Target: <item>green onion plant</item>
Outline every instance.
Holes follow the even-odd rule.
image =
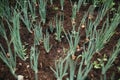
[[[38,60],[40,52],[38,50],[35,46],[35,45],[31,47],[30,57],[30,61],[31,67],[35,72],[35,80],[38,80]]]
[[[111,3],[112,5],[113,0],[106,0],[102,7],[101,7],[95,20],[93,23],[94,27],[97,27],[100,23],[106,14],[109,9],[111,8]]]
[[[110,17],[107,17],[102,26],[101,29],[96,29],[97,26],[95,26],[93,21],[92,20],[88,20],[87,26],[86,29],[86,38],[90,39],[94,39],[95,41],[96,52],[99,52],[102,48],[103,50],[104,46],[110,39],[114,33],[116,28],[117,28],[117,27],[119,23],[120,19],[119,15],[120,17],[119,12],[120,14],[120,10],[119,8],[117,14],[115,14],[112,21],[110,23],[109,18]],[[91,37],[93,38],[90,38]]]
[[[9,67],[10,71],[14,76],[16,78],[17,78],[17,74],[15,73],[16,69],[16,54],[14,53],[13,52],[11,48],[12,43],[12,39],[11,38],[10,42],[8,38],[4,27],[5,27],[2,21],[1,20],[0,29],[0,35],[4,38],[7,45],[7,50],[6,50],[3,48],[1,42],[0,45],[0,59],[3,60],[4,63]]]
[[[34,4],[34,6],[37,2],[37,0],[32,0],[32,1]]]
[[[68,60],[69,69],[70,73],[69,71],[70,75],[69,78],[66,79],[70,80],[74,80],[76,67],[76,62],[69,57]]]
[[[71,54],[74,54],[76,50],[76,48],[79,42],[80,39],[79,28],[78,31],[77,30],[75,34],[71,33],[68,32],[68,37],[66,32],[64,32],[68,41],[70,49]]]
[[[34,43],[35,45],[39,45],[40,43],[43,39],[42,27],[39,25],[41,24],[37,25],[38,24],[34,25],[35,29],[34,27]]]
[[[77,8],[77,12],[79,12],[81,6],[84,0],[78,0]]]
[[[0,21],[0,34],[6,41],[8,45],[8,43],[9,41],[6,34],[5,27],[1,19]]]
[[[86,2],[89,0],[83,0],[83,4],[85,7],[88,3]]]
[[[67,80],[74,80],[74,78],[76,78],[76,80],[85,80],[88,75],[88,73],[90,72],[91,69],[92,69],[92,65],[91,62],[89,60],[87,64],[84,63],[86,62],[86,58],[85,57],[87,57],[87,55],[85,54],[84,53],[82,55],[77,56],[76,60],[73,60],[70,56],[68,56],[64,58],[66,59],[66,62],[68,62],[68,67],[70,67],[68,69],[69,70],[69,75],[68,77]],[[71,51],[68,51],[68,54],[71,54]],[[79,61],[81,59],[81,61]],[[83,67],[83,66],[85,66]],[[76,71],[77,70],[77,72]],[[77,73],[77,74],[76,74]]]
[[[54,29],[52,21],[50,21],[49,28],[51,33],[55,32],[54,31]]]
[[[17,78],[17,74],[15,73],[16,69],[16,54],[13,54],[11,48],[10,47],[11,43],[7,44],[8,48],[8,52],[5,52],[5,49],[3,48],[1,44],[0,45],[0,49],[1,49],[0,53],[0,57],[7,66],[9,67],[10,71],[15,78]]]
[[[37,18],[36,13],[36,5],[35,7],[36,2],[35,1],[31,2],[29,1],[31,0],[28,0],[28,3],[30,11],[29,14],[31,17],[32,22],[35,21],[36,16]]]
[[[50,67],[53,72],[54,72],[55,76],[57,79],[58,80],[63,80],[63,77],[67,75],[68,63],[65,59],[61,59],[61,57],[59,60],[55,61],[55,69],[54,69],[51,67]]]
[[[92,58],[95,53],[96,50],[94,49],[96,49],[95,46],[92,46],[95,44],[94,39],[92,40],[91,38],[91,41],[89,41],[87,49],[85,48],[87,47],[83,46],[84,52],[83,52],[85,60],[85,64],[89,64],[88,63]]]
[[[110,22],[109,23],[109,18],[107,18],[107,19],[104,24],[103,23],[102,29],[101,29],[97,31],[96,29],[96,37],[95,42],[96,40],[96,46],[95,44],[96,48],[96,51],[99,52],[110,39],[113,35],[115,31],[115,30],[117,27],[120,21],[120,6],[117,13],[118,14],[115,14],[112,21]]]
[[[39,13],[41,18],[41,22],[43,22],[43,25],[46,21],[46,7],[47,1],[45,0],[39,0]]]
[[[24,2],[24,6],[22,8],[23,15],[20,15],[20,19],[21,19],[27,28],[30,33],[32,33],[32,29],[33,27],[31,22],[29,18],[28,11],[28,6],[26,2]]]
[[[80,28],[83,24],[85,27],[86,36],[86,40],[89,39],[87,40],[92,39],[95,37],[93,37],[95,32],[94,30],[93,21],[91,19],[87,19],[87,17],[93,13],[95,8],[95,7],[91,5],[88,9],[86,13],[85,11],[85,14],[84,14],[82,19],[79,25]]]
[[[0,16],[6,18],[10,21],[11,21],[12,16],[11,18],[12,15],[12,13],[11,6],[9,5],[9,1],[7,0],[0,0]]]
[[[51,48],[53,47],[51,45],[50,47],[49,39],[50,41],[49,36],[50,38],[48,31],[46,29],[46,35],[44,35],[44,37],[43,41],[44,47],[47,53],[49,53]]]
[[[87,17],[93,13],[95,8],[95,7],[91,5],[88,9],[86,13],[85,11],[85,14],[84,14],[80,23],[79,26],[80,28],[83,24],[84,26],[87,20]],[[88,19],[88,24],[86,25],[90,27],[90,21]]]
[[[101,1],[100,3],[100,0],[92,0],[93,5],[96,7],[99,5],[100,5]]]
[[[107,62],[107,63],[102,66],[102,73],[103,75],[106,74],[107,70],[111,67],[113,63],[119,54],[120,50],[120,39],[119,39],[117,44],[116,45],[116,46],[113,51]]]
[[[68,59],[69,60],[69,66],[70,68],[69,68],[70,69],[70,72],[69,73],[70,73],[70,75],[69,78],[67,78],[67,80],[74,80],[75,77],[76,77],[76,80],[85,80],[88,75],[88,74],[92,68],[92,64],[90,63],[90,60],[88,64],[84,65],[85,62],[84,62],[85,61],[84,54],[82,56],[80,55],[77,57],[77,60],[74,61],[70,58]],[[82,57],[82,60],[79,62],[77,61],[80,58]],[[77,74],[75,74],[76,69],[78,69]],[[77,66],[79,66],[77,67]],[[84,66],[84,68],[83,67]],[[83,56],[83,57],[82,56]]]
[[[71,0],[69,0],[72,7],[73,4]]]
[[[26,7],[25,5],[27,2],[27,0],[16,0],[17,5],[19,9],[21,8],[22,9]]]
[[[93,65],[92,65],[90,61],[88,61],[88,62],[84,68],[83,67],[86,60],[86,58],[85,60],[86,54],[82,54],[82,56],[83,56],[78,69],[77,78],[76,80],[85,80],[88,75],[88,74],[92,68]]]
[[[77,6],[76,1],[72,7],[72,24],[76,23],[75,22],[77,11]]]
[[[58,15],[56,15],[55,20],[56,33],[56,41],[57,39],[60,43],[61,41],[61,35],[63,27],[63,22],[62,24],[63,19],[62,21],[62,17],[61,15],[59,20],[58,17]]]
[[[88,20],[88,23],[85,29],[86,35],[86,39],[88,40],[96,38],[95,37],[95,33],[94,26],[91,24],[94,23],[90,20]]]
[[[88,8],[87,12],[84,13],[86,14],[84,14],[82,19],[79,25],[80,28],[83,24],[85,26],[86,38],[87,39],[89,39],[91,35],[92,38],[92,36],[95,32],[94,30],[93,21],[90,19],[86,19],[90,16],[88,15],[92,15],[94,11],[95,7],[92,5]]]
[[[64,0],[60,0],[61,10],[63,10],[64,6]]]
[[[15,9],[14,11],[14,17],[13,15],[12,21],[13,25],[9,25],[11,24],[7,21],[9,29],[10,29],[10,34],[13,42],[15,53],[17,53],[17,54],[22,60],[26,60],[27,56],[26,58],[26,53],[25,52],[26,50],[22,44],[20,34],[20,22],[19,17],[20,19],[20,13],[18,13]]]
[[[107,58],[106,54],[104,54],[102,58],[97,58],[97,60],[93,62],[93,63],[95,69],[100,69],[108,59]]]

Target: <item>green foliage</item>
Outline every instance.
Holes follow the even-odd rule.
[[[28,0],[28,5],[30,10],[29,15],[31,16],[31,20],[32,22],[35,21],[36,16],[37,18],[36,13],[36,8],[35,4],[36,6],[36,1],[35,0],[32,2],[29,1],[31,0]]]
[[[39,53],[38,49],[34,46],[31,47],[30,57],[30,61],[31,67],[35,72],[35,80],[38,80],[38,74],[37,76],[38,72],[38,60],[40,52]]]
[[[117,27],[119,23],[120,18],[119,15],[119,11],[118,9],[118,14],[115,14],[113,18],[113,21],[110,22],[109,19],[109,17],[107,17],[102,26],[101,29],[97,29],[97,27],[101,21],[100,20],[103,16],[104,18],[105,13],[103,11],[107,12],[106,11],[110,8],[106,7],[110,5],[105,4],[103,8],[100,12],[102,12],[102,14],[97,13],[99,14],[98,15],[96,19],[94,20],[96,21],[88,20],[88,21],[86,29],[86,38],[90,40],[93,39],[91,40],[95,40],[96,53],[97,52],[99,52],[102,48],[103,50],[104,46],[110,39],[113,35],[115,30]],[[85,23],[85,19],[84,18],[82,23]],[[86,17],[87,16],[83,17],[86,18]]]
[[[91,39],[91,41],[89,41],[87,49],[86,49],[85,45],[84,48],[83,46],[84,52],[83,52],[85,60],[85,64],[89,64],[88,63],[92,58],[95,53],[95,46],[92,46],[95,44],[94,40]]]
[[[109,22],[109,18],[107,18],[107,19],[104,24],[103,23],[102,29],[101,29],[97,31],[96,29],[96,40],[95,38],[96,42],[96,51],[99,52],[110,39],[113,35],[115,31],[115,30],[117,27],[120,21],[120,8],[118,11],[118,14],[114,15],[113,20],[110,24]]]
[[[92,0],[92,4],[95,6],[99,6],[105,2],[107,0]]]
[[[91,64],[89,60],[88,62],[84,68],[81,67],[83,66],[85,62],[83,62],[87,60],[83,57],[85,57],[87,56],[83,54],[82,56],[83,56],[80,64],[79,67],[77,75],[77,80],[84,80],[85,79],[92,68],[92,64]]]
[[[95,69],[99,69],[102,68],[102,67],[107,60],[107,56],[104,54],[105,55],[101,58],[103,59],[97,58],[97,60],[93,62],[93,64]]]
[[[15,72],[16,70],[16,54],[14,53],[13,52],[11,48],[12,42],[14,41],[10,40],[10,42],[8,38],[4,27],[5,27],[3,23],[2,22],[1,20],[0,29],[0,35],[4,38],[8,48],[7,49],[6,51],[1,44],[0,42],[0,57],[3,61],[9,68],[11,73],[13,74],[16,79],[17,77],[17,76]]]
[[[15,78],[17,78],[17,74],[15,73],[16,69],[16,54],[13,54],[11,48],[10,47],[11,43],[10,43],[6,46],[8,46],[8,52],[6,53],[4,49],[0,43],[0,51],[1,49],[0,53],[0,57],[3,61],[9,68],[11,73],[13,74]]]
[[[77,12],[79,12],[81,6],[84,0],[79,0],[77,6]]]
[[[107,62],[107,63],[102,66],[102,74],[105,74],[107,70],[111,67],[116,58],[119,54],[120,50],[120,39],[119,39],[117,44],[116,45],[116,46],[113,51]]]
[[[60,0],[61,10],[63,10],[64,4],[64,0]]]
[[[13,41],[14,49],[17,54],[22,60],[26,60],[26,55],[25,50],[26,50],[22,44],[20,34],[20,30],[19,32],[20,28],[20,23],[19,19],[20,17],[20,13],[16,12],[16,10],[14,10],[14,15],[12,19],[12,21],[13,25],[9,25],[11,24],[7,21],[10,32],[11,38]]]
[[[32,0],[32,1],[35,5],[37,2],[37,0]]]
[[[39,25],[41,24],[37,25],[38,24],[34,25],[35,29],[34,30],[34,43],[35,45],[39,45],[40,43],[43,39],[42,27]]]
[[[76,50],[76,48],[78,44],[80,39],[79,30],[78,28],[78,32],[77,30],[74,34],[72,32],[71,35],[68,31],[68,37],[66,31],[65,34],[68,41],[70,49],[69,49],[72,55],[73,54],[74,54]]]
[[[105,0],[89,0],[87,1],[92,2],[92,4],[96,7],[101,7],[102,5],[103,4],[109,1]],[[110,4],[110,7],[114,7],[112,6],[116,4],[113,2],[115,0],[112,0],[112,4]]]
[[[51,33],[55,32],[54,31],[54,29],[52,21],[50,21],[49,28]]]
[[[50,47],[49,39],[50,41],[49,36],[49,34],[46,29],[46,35],[44,35],[44,37],[43,41],[44,47],[47,53],[49,53],[51,48],[53,47],[51,45]]]
[[[106,0],[106,1],[103,5],[103,7],[101,7],[95,20],[93,23],[94,27],[97,27],[100,23],[103,18],[106,14],[109,9],[111,8],[111,3],[112,5],[113,0]]]
[[[64,18],[62,20],[62,16],[61,15],[59,20],[58,15],[56,15],[55,20],[55,24],[56,32],[55,36],[56,34],[56,41],[57,39],[60,43],[61,41],[61,35],[63,27],[63,23],[62,22]]]
[[[78,56],[75,61],[71,59],[70,55],[69,54],[71,54],[71,51],[68,51],[68,55],[65,57],[66,62],[68,62],[68,68],[69,66],[68,70],[71,72],[69,72],[70,74],[68,78],[66,79],[69,80],[74,80],[75,76],[76,78],[76,80],[85,80],[88,74],[92,68],[92,65],[90,61],[89,60],[87,64],[85,64],[86,58],[85,59],[86,56],[83,52],[83,54]],[[75,71],[77,70],[77,74],[75,74],[76,72]],[[81,59],[81,61],[78,60]],[[84,66],[84,67],[83,68],[83,66]]]
[[[31,22],[29,18],[28,9],[28,7],[27,2],[24,2],[24,6],[21,5],[22,10],[23,14],[24,15],[20,15],[20,18],[23,22],[27,28],[30,33],[32,33],[32,29],[33,27]]]
[[[77,4],[75,2],[74,5],[72,7],[72,24],[76,23],[75,22],[75,20],[77,12]]]
[[[0,23],[0,34],[8,43],[7,33],[6,35],[5,27],[2,21]]]
[[[46,21],[46,9],[47,1],[45,0],[39,0],[39,13],[41,18],[41,22],[45,23]]]
[[[51,66],[51,69],[54,73],[56,78],[58,79],[56,80],[62,80],[64,76],[68,75],[67,74],[68,65],[68,61],[67,63],[65,59],[60,59],[56,61],[55,62],[55,68],[54,70]]]
[[[12,12],[10,4],[9,6],[9,1],[7,0],[0,0],[0,16],[3,17],[8,18],[6,19],[11,20]]]
[[[108,15],[107,12],[112,9],[113,5],[113,0],[92,0],[93,5],[89,7],[88,11],[83,16],[79,25],[79,29],[77,25],[78,24],[73,25],[75,22],[76,16],[79,11],[81,6],[87,1],[85,0],[78,0],[78,2],[75,2],[74,5],[73,5],[71,0],[70,0],[72,7],[72,28],[73,28],[71,32],[66,33],[63,27],[64,15],[60,16],[56,15],[54,19],[55,25],[53,28],[53,24],[54,23],[50,22],[50,31],[54,33],[54,28],[56,28],[56,40],[58,40],[58,42],[62,42],[61,38],[61,34],[63,30],[66,36],[69,46],[68,52],[66,49],[66,56],[55,61],[55,69],[51,68],[51,69],[54,73],[57,80],[62,80],[64,76],[67,80],[74,80],[75,77],[76,79],[77,80],[85,80],[92,68],[101,69],[101,73],[102,75],[101,80],[107,80],[106,72],[107,72],[109,68],[113,65],[113,63],[119,54],[120,50],[120,38],[117,43],[109,58],[105,55],[104,54],[102,58],[95,58],[93,59],[98,59],[92,63],[92,61],[93,55],[98,54],[104,47],[106,43],[108,43],[111,38],[115,32],[115,30],[120,22],[120,7],[119,5],[118,9],[111,20]],[[31,48],[30,53],[30,63],[31,67],[35,72],[35,80],[38,80],[38,61],[40,52],[36,46],[40,45],[40,41],[44,40],[43,41],[43,45],[45,49],[46,52],[49,53],[52,47],[50,44],[50,36],[47,30],[44,36],[42,31],[43,27],[41,27],[41,23],[42,21],[43,25],[46,23],[46,12],[47,0],[31,0],[33,1],[25,0],[17,0],[17,2],[15,6],[15,10],[13,7],[9,6],[9,1],[5,0],[1,0],[0,3],[0,32],[0,37],[4,38],[7,45],[7,51],[0,43],[0,58],[9,68],[11,72],[15,77],[15,78],[19,78],[18,77],[15,72],[16,72],[16,56],[20,57],[21,59],[25,61],[27,57],[25,56],[27,55],[25,52],[26,50],[22,43],[21,39],[20,30],[20,26],[21,22],[23,22],[30,33],[33,33],[34,30],[34,44]],[[74,59],[71,58],[72,55],[75,55],[76,49],[77,46],[80,41],[80,36],[81,36],[80,32],[80,28],[83,24],[85,27],[86,39],[88,39],[88,41],[79,46],[82,47],[83,51]],[[89,15],[94,15],[95,7],[96,7],[99,6],[99,10],[98,13],[94,19],[89,19]],[[34,5],[38,3],[39,14],[41,18],[41,22],[39,23],[36,19],[37,15],[36,13],[38,8]],[[64,0],[60,0],[61,9],[62,11],[64,7]],[[6,31],[6,27],[9,29],[10,33],[9,39]],[[102,28],[97,29],[102,20],[104,21],[101,27]],[[4,26],[7,24],[4,24],[2,20],[6,21],[8,26]],[[51,5],[53,5],[53,0],[50,0]],[[58,7],[54,7],[54,10],[58,10]],[[114,74],[111,78],[111,80],[114,79]],[[104,16],[106,18],[103,20]],[[76,32],[76,28],[78,28],[78,29]]]
[[[88,9],[88,10],[84,15],[80,23],[79,27],[83,26],[82,25],[86,26],[85,30],[86,34],[86,39],[90,39],[88,38],[93,35],[91,34],[95,32],[93,31],[94,29],[93,23],[91,19],[89,20],[87,20],[87,18],[90,14],[91,16],[95,8],[94,6],[90,6]],[[87,21],[89,22],[86,22]],[[87,24],[86,25],[86,23],[87,23]],[[92,39],[92,38],[91,37],[91,39]]]
[[[74,61],[69,57],[68,60],[69,67],[70,75],[68,79],[70,80],[74,80],[75,72],[76,66],[76,62]]]

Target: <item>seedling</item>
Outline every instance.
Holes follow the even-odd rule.
[[[13,53],[11,47],[13,41],[12,40],[11,38],[10,42],[5,31],[5,27],[3,23],[4,22],[1,22],[0,27],[0,35],[4,38],[8,48],[7,49],[7,53],[6,51],[3,47],[1,43],[0,44],[0,59],[3,60],[3,61],[7,66],[10,70],[10,71],[15,78],[17,79],[17,74],[15,73],[16,69],[16,53]]]
[[[120,50],[120,39],[119,39],[117,44],[116,45],[116,46],[113,51],[107,62],[107,63],[102,66],[102,73],[103,75],[107,73],[106,72],[112,65],[116,58],[119,54]]]
[[[50,33],[53,33],[54,31],[54,29],[52,21],[50,21],[49,27]]]
[[[79,12],[81,6],[84,0],[79,0],[77,6],[77,12]]]
[[[75,34],[71,33],[71,35],[69,32],[67,37],[67,33],[66,32],[64,32],[68,41],[70,49],[71,54],[74,54],[76,50],[76,48],[78,44],[80,39],[79,30],[78,28],[78,32],[75,32]]]
[[[15,73],[16,69],[16,54],[13,54],[10,48],[10,45],[12,44],[8,44],[8,52],[7,54],[1,45],[0,43],[0,49],[1,49],[0,53],[0,57],[5,63],[9,68],[11,73],[12,73],[15,78],[17,78],[17,74]]]
[[[32,1],[34,4],[34,6],[37,2],[37,0],[32,0]]]
[[[100,10],[100,11],[97,16],[94,22],[93,23],[94,27],[97,27],[100,23],[103,18],[106,14],[109,9],[111,8],[111,3],[112,5],[113,0],[106,0],[104,4],[103,5],[103,6]]]
[[[63,10],[64,4],[64,0],[60,0],[61,10]]]
[[[22,8],[23,15],[24,16],[20,15],[20,18],[23,22],[27,28],[30,33],[32,33],[32,27],[33,29],[32,24],[30,20],[28,14],[28,10],[27,12],[28,9],[28,7],[25,2],[24,5],[26,7]]]
[[[34,25],[35,29],[34,30],[34,43],[35,45],[39,45],[40,43],[43,39],[42,27],[39,25],[41,24],[37,25]]]
[[[42,21],[44,25],[46,21],[46,7],[47,1],[45,0],[39,0],[39,12],[41,19],[41,23]]]
[[[65,58],[67,62],[68,61],[68,65],[70,68],[69,69],[70,70],[70,75],[69,75],[69,78],[67,78],[67,80],[73,80],[76,77],[76,80],[85,80],[92,67],[92,64],[90,63],[90,61],[86,65],[84,65],[85,62],[84,61],[85,61],[85,54],[82,54],[82,55],[77,56],[76,60],[74,61],[70,58],[70,56],[68,56]],[[77,74],[75,74],[75,70],[76,70],[76,68],[78,68],[78,71]],[[79,58],[83,59],[80,62],[78,62]],[[71,51],[68,51],[68,54],[70,54],[69,52],[71,52]],[[83,66],[85,67],[83,68]],[[77,67],[77,66],[79,66]],[[79,64],[79,65],[78,65]]]
[[[112,22],[110,24],[109,22],[109,18],[107,18],[107,19],[103,25],[101,30],[96,31],[96,40],[95,38],[96,42],[96,51],[99,52],[110,39],[113,35],[115,30],[117,27],[119,23],[120,19],[120,14],[116,14],[118,15],[115,15]],[[120,13],[120,8],[119,6],[118,13]]]
[[[20,13],[17,13],[15,9],[14,11],[14,15],[12,19],[13,24],[13,28],[11,24],[10,26],[10,24],[7,20],[8,26],[10,30],[11,40],[12,38],[13,42],[15,53],[17,53],[17,54],[22,60],[26,60],[27,56],[26,58],[26,53],[25,52],[26,50],[22,44],[20,34],[20,30],[19,32],[20,28],[20,23],[19,19],[20,17]]]
[[[54,70],[51,66],[51,69],[54,73],[56,78],[58,79],[56,80],[62,80],[64,76],[68,75],[67,74],[68,64],[69,63],[65,61],[67,60],[62,59],[64,60],[60,59],[57,61],[55,61],[55,68]]]
[[[51,45],[50,47],[49,39],[50,41],[49,37],[50,37],[48,32],[47,31],[46,29],[46,35],[44,35],[44,37],[43,41],[44,47],[47,53],[49,53],[51,48],[53,47]]]
[[[0,16],[5,18],[9,20],[10,22],[12,17],[12,12],[11,8],[9,4],[9,1],[7,0],[0,0]]]
[[[77,23],[75,22],[77,11],[77,4],[75,2],[72,8],[72,25],[75,25]]]
[[[88,44],[87,49],[86,48],[85,44],[83,47],[84,52],[83,50],[83,52],[85,60],[85,65],[89,64],[88,63],[92,58],[95,53],[95,46],[93,46],[94,44],[94,40],[90,40]]]
[[[63,27],[62,21],[62,17],[60,15],[60,19],[58,19],[58,14],[55,18],[55,22],[56,34],[55,33],[56,37],[56,41],[57,39],[60,43],[61,41],[61,35]]]
[[[102,59],[98,58],[97,57],[97,61],[94,61],[93,64],[95,69],[99,69],[102,68],[103,64],[104,65],[107,60],[107,55],[106,57],[105,53]]]
[[[36,47],[35,46],[31,47],[30,57],[30,61],[31,67],[35,72],[35,80],[38,80],[38,60],[40,52],[39,53],[38,49],[34,48]]]
[[[36,5],[36,0],[35,0],[32,2],[31,2],[28,0],[28,5],[30,10],[29,14],[31,17],[31,22],[34,22],[36,17],[37,17],[36,14],[36,10],[35,3]]]

